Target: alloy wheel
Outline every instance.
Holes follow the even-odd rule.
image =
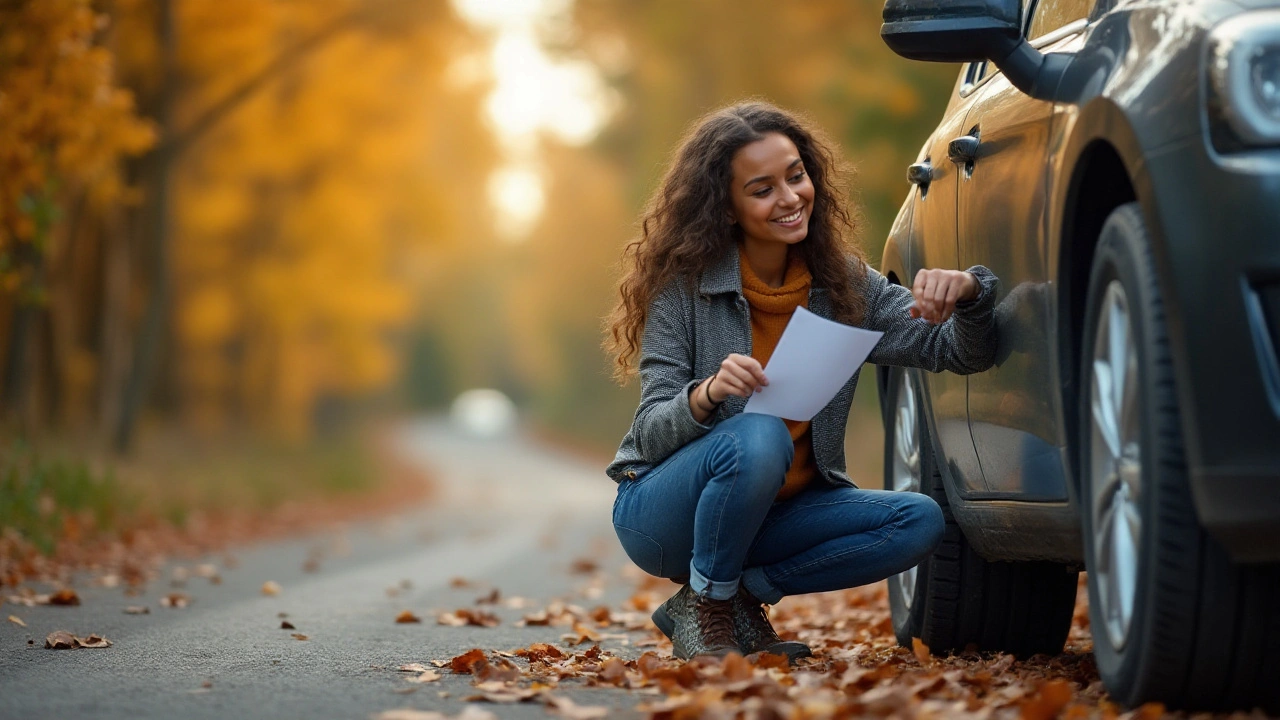
[[[894,423],[893,490],[900,491],[919,492],[921,488],[920,465],[920,450],[916,396],[907,371],[901,371],[899,377]],[[904,607],[910,607],[916,588],[918,566],[913,567],[897,575],[899,591]]]
[[[1090,467],[1091,519],[1095,565],[1089,569],[1096,577],[1101,614],[1112,647],[1119,650],[1126,644],[1134,611],[1142,521],[1140,505],[1141,487],[1140,400],[1137,351],[1127,296],[1120,282],[1113,279],[1107,288],[1101,305],[1094,345],[1090,401],[1091,421]]]

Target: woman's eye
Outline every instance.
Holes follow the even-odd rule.
[[[765,197],[772,189],[768,187],[764,187],[753,192],[753,196],[758,197]]]
[[[802,170],[791,177],[790,180],[792,182],[796,182],[803,178],[806,173]]]

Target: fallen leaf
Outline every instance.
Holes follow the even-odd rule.
[[[472,674],[477,667],[481,664],[487,664],[487,660],[483,650],[476,648],[453,658],[449,662],[449,666],[454,673],[463,674]]]
[[[49,634],[46,638],[45,647],[48,649],[75,649],[79,647],[77,639],[71,632],[59,630]]]
[[[912,637],[912,650],[917,660],[922,666],[926,666],[930,665],[931,655],[929,647],[919,637]]]
[[[20,618],[14,615],[8,615],[8,621],[12,623],[16,624],[22,627],[27,627],[26,623]]]
[[[546,692],[546,688],[526,688],[514,687],[498,681],[477,683],[475,687],[482,692],[478,694],[469,696],[464,699],[468,702],[490,702],[504,704],[511,703],[526,702],[534,699]]]
[[[420,663],[409,663],[398,666],[397,670],[403,672],[425,672],[431,669]]]
[[[282,620],[280,627],[282,629],[296,629],[296,626],[287,620]]]
[[[593,560],[589,558],[579,558],[574,560],[570,568],[571,572],[578,574],[590,574],[595,572],[599,569],[599,565]]]
[[[60,630],[49,634],[46,638],[45,647],[49,649],[105,648],[113,645],[110,641],[96,634],[91,634],[86,637],[78,637],[66,630]]]
[[[610,713],[610,708],[602,706],[579,706],[566,696],[559,696],[548,694],[544,698],[549,713],[573,720],[596,720],[607,717]]]
[[[568,656],[558,648],[552,645],[544,643],[534,643],[527,648],[515,651],[516,655],[524,658],[531,663],[539,661],[556,660],[561,660]]]
[[[409,610],[404,610],[395,618],[395,622],[399,624],[416,623],[421,623],[421,618],[415,615]]]
[[[450,587],[459,589],[471,587],[470,581],[461,577],[453,577],[450,581]]]
[[[486,595],[479,597],[475,600],[475,604],[497,604],[500,600],[500,592],[498,588],[494,588]]]
[[[183,593],[170,593],[160,597],[160,604],[165,607],[178,608],[185,608],[191,603],[191,597]]]
[[[281,586],[277,582],[269,580],[264,583],[261,589],[262,594],[266,596],[278,596],[282,590]]]
[[[434,682],[440,680],[441,676],[437,671],[426,670],[416,675],[407,679],[412,683],[423,683]]]
[[[427,711],[407,708],[388,710],[373,716],[373,720],[496,720],[496,715],[490,712],[469,705],[458,715],[452,716],[436,711]]]
[[[78,645],[83,648],[103,648],[111,646],[111,642],[105,638],[94,634],[84,637],[77,637]]]
[[[437,616],[437,624],[456,627],[464,626],[497,627],[500,623],[500,619],[492,613],[481,610],[464,608],[455,611],[442,613]]]
[[[1052,679],[1041,685],[1036,694],[1021,703],[1021,717],[1027,720],[1051,720],[1056,717],[1072,698],[1073,690],[1069,683],[1061,679]]]
[[[303,571],[309,573],[313,573],[319,571],[319,562],[314,558],[308,558],[304,563],[302,567]]]
[[[61,588],[49,596],[47,604],[65,606],[76,606],[82,604],[78,595],[73,589],[67,588]]]
[[[148,606],[126,606],[123,611],[126,614],[134,615],[149,614],[150,611]]]
[[[427,711],[405,708],[384,711],[378,714],[373,716],[373,720],[450,720],[448,715],[435,711]]]
[[[300,633],[291,633],[291,637],[297,640],[302,641],[306,641],[310,639],[307,635]]]

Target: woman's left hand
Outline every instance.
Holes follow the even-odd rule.
[[[975,276],[971,273],[964,271],[940,269],[921,269],[915,277],[912,292],[915,301],[909,312],[912,318],[921,318],[936,325],[945,322],[953,313],[957,302],[976,299],[979,293],[980,286]]]

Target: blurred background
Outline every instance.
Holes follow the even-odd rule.
[[[878,39],[881,4],[875,0],[695,0],[0,0],[0,528],[45,548],[88,532],[149,522],[180,526],[235,510],[264,511],[309,499],[410,493],[378,450],[378,429],[412,414],[444,412],[468,389],[497,390],[465,396],[460,413],[479,412],[478,431],[492,431],[511,415],[541,439],[600,461],[601,472],[631,420],[639,389],[615,385],[601,347],[602,319],[614,301],[620,249],[635,235],[637,214],[683,131],[698,115],[729,102],[757,96],[806,113],[836,139],[857,173],[851,180],[864,220],[860,241],[877,262],[886,231],[908,188],[904,171],[941,114],[957,68],[898,59]],[[874,385],[866,372],[849,427],[850,472],[864,486],[879,487],[883,449]]]

